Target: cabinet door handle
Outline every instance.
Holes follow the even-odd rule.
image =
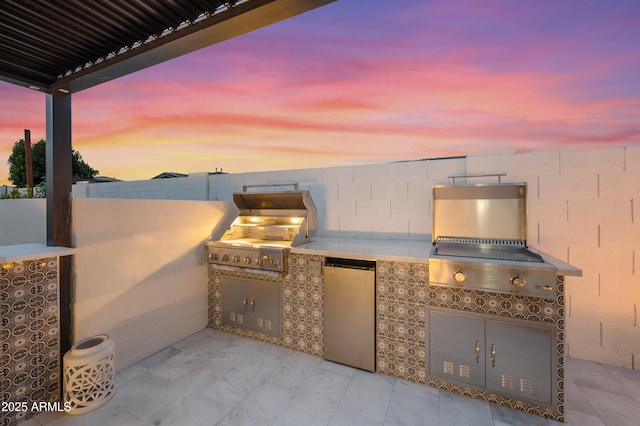
[[[495,344],[492,344],[491,347],[491,355],[492,367],[495,367],[495,363],[496,351]]]
[[[252,312],[255,312],[255,299],[252,298],[251,301],[251,306]]]
[[[245,311],[248,307],[248,299],[245,297],[243,300],[243,304],[245,308]]]
[[[479,355],[480,349],[479,340],[476,340],[475,351],[476,364],[477,363],[479,363]]]

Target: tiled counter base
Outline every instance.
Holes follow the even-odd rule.
[[[384,261],[377,261],[376,282],[377,287],[376,296],[376,317],[377,372],[386,374],[419,383],[426,384],[426,328],[425,311],[429,288],[428,283],[428,264],[424,264]]]
[[[2,401],[9,404],[14,403],[13,407],[3,407],[1,426],[15,425],[37,414],[32,409],[33,404],[60,401],[60,391],[58,283],[58,268],[57,257],[3,263],[0,266],[0,312],[2,320],[1,383]]]
[[[564,323],[563,318],[564,302],[563,293],[564,277],[558,277],[556,299],[542,299],[498,293],[428,286],[428,266],[424,264],[378,261],[377,266],[377,372],[386,374],[478,399],[564,422]],[[557,367],[556,386],[557,404],[553,407],[501,396],[487,390],[451,383],[428,375],[427,366],[428,361],[427,326],[426,309],[429,306],[488,315],[498,318],[509,318],[553,325],[557,334],[555,352]]]
[[[385,374],[560,421],[564,420],[564,367],[563,278],[558,276],[557,297],[550,300],[487,292],[428,286],[428,264],[378,260],[376,275],[376,353],[377,373]],[[554,325],[557,332],[556,346],[557,368],[556,389],[557,405],[553,407],[539,405],[513,398],[507,398],[485,390],[444,381],[428,375],[427,313],[429,306],[454,310]],[[209,326],[215,328],[323,357],[324,281],[317,265],[324,263],[324,257],[319,255],[291,253],[288,272],[283,276],[262,275],[250,272],[209,269]],[[222,323],[222,280],[224,276],[273,281],[281,285],[282,337],[278,338]]]
[[[324,287],[320,266],[324,260],[324,256],[290,253],[288,271],[284,276],[258,274],[253,272],[224,270],[209,268],[209,321],[208,326],[214,328],[276,344],[321,357],[323,356],[324,314]],[[282,338],[269,336],[246,329],[222,324],[222,280],[223,276],[274,282],[281,285]]]

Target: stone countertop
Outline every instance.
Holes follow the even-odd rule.
[[[0,246],[0,263],[6,263],[29,260],[71,255],[75,253],[76,249],[56,246],[48,246],[44,244],[36,243],[32,244],[26,244],[14,245]]]
[[[371,239],[340,238],[322,237],[314,237],[311,242],[292,248],[292,252],[311,254],[316,254],[328,257],[338,257],[365,260],[376,260],[405,261],[415,263],[428,263],[432,245],[430,241],[422,240],[393,240]]]
[[[367,260],[378,260],[401,261],[416,263],[428,263],[432,246],[431,241],[423,240],[394,240],[314,237],[311,242],[292,248],[292,252],[296,253],[316,254],[328,257],[337,257]],[[555,257],[530,246],[531,251],[540,254],[545,262],[555,267],[558,275],[571,276],[582,276],[581,270]]]
[[[582,277],[582,270],[571,265],[549,254],[537,249],[533,247],[529,247],[529,250],[542,256],[543,260],[557,268],[557,275]]]

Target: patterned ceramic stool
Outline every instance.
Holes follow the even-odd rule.
[[[115,382],[114,353],[115,346],[113,341],[109,339],[107,335],[97,335],[77,342],[63,357],[64,371],[64,402],[70,404],[69,414],[83,414],[99,407],[105,403],[113,396]]]

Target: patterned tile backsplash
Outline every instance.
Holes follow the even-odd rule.
[[[390,261],[378,261],[376,271],[376,334],[377,372],[495,403],[560,421],[564,419],[564,321],[563,279],[559,276],[556,299],[543,299],[488,292],[429,286],[428,264]],[[428,354],[426,310],[430,306],[554,325],[557,335],[557,386],[558,404],[556,408],[544,407],[531,403],[502,397],[490,392],[445,382],[429,376],[426,369]],[[289,260],[289,270],[284,276],[260,275],[256,273],[213,269],[209,269],[209,326],[323,357],[324,284],[322,275],[317,267],[317,262],[325,263],[323,256],[292,253]],[[222,324],[222,297],[221,280],[224,275],[277,282],[281,284],[282,337],[278,338]]]
[[[60,400],[58,273],[57,258],[49,258],[1,264],[0,269],[0,312],[2,320],[1,383],[2,402],[13,403],[13,409],[2,413],[1,426],[15,425],[37,413],[30,409],[33,403],[55,402]]]

